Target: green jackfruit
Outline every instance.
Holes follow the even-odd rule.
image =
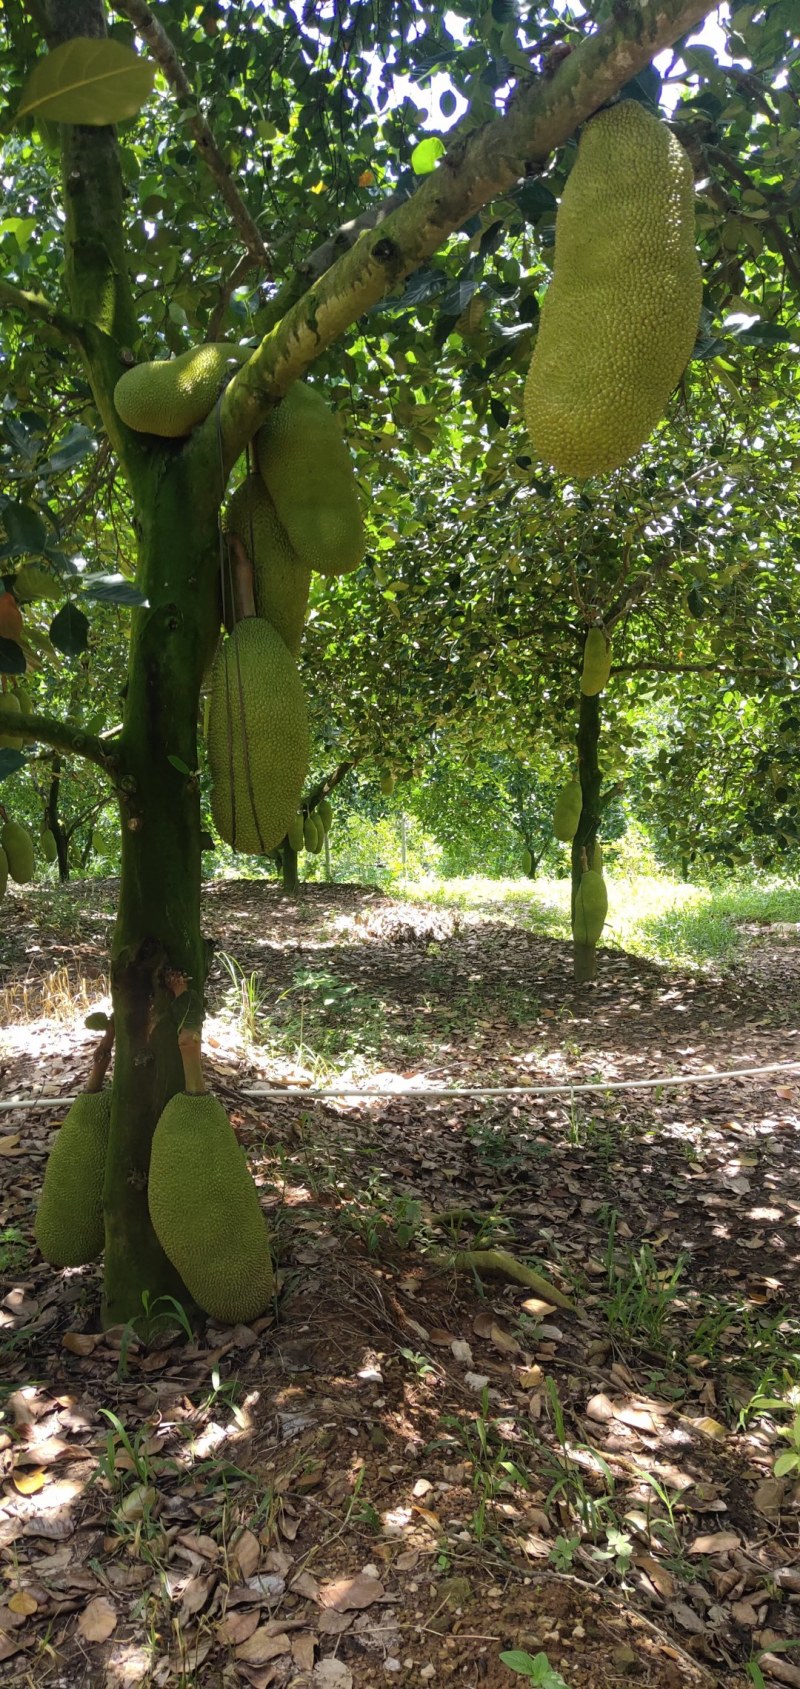
[[[593,696],[602,692],[607,684],[611,671],[611,645],[599,628],[590,628],[585,641],[581,685],[581,692],[587,696]]]
[[[577,830],[582,807],[582,794],[580,782],[573,780],[563,787],[557,798],[553,819],[553,830],[556,838],[563,842],[571,842]]]
[[[34,1228],[37,1245],[47,1261],[55,1267],[79,1266],[94,1261],[102,1254],[104,1246],[103,1188],[111,1106],[111,1090],[86,1094],[76,1098],[57,1134],[47,1162]]]
[[[383,796],[391,796],[395,788],[396,778],[393,771],[387,770],[382,773],[380,780],[380,790]]]
[[[321,799],[317,809],[317,813],[326,835],[329,831],[331,826],[333,813],[331,804],[328,798]]]
[[[584,477],[612,470],[636,453],[654,430],[691,355],[698,327],[703,282],[695,248],[693,172],[686,154],[665,123],[629,99],[600,112],[585,127],[557,216],[553,277],[544,299],[524,399],[525,421],[536,453],[563,475]]]
[[[152,1141],[148,1186],[149,1212],[158,1240],[195,1301],[215,1320],[228,1324],[245,1323],[263,1313],[273,1296],[273,1273],[267,1230],[253,1178],[222,1105],[213,1096],[179,1093],[170,1100],[160,1117]]]
[[[255,443],[258,468],[295,552],[304,564],[326,575],[341,575],[358,567],[364,555],[365,540],[352,461],[335,416],[317,389],[297,381],[257,434]]]
[[[15,692],[0,693],[0,709],[17,714],[20,713],[20,704],[18,696]],[[19,749],[24,740],[21,736],[13,736],[9,734],[0,734],[0,748],[14,748]]]
[[[314,817],[309,815],[304,819],[304,846],[306,850],[312,853],[316,852],[317,831]]]
[[[576,942],[583,944],[595,944],[600,937],[604,926],[608,908],[608,900],[606,887],[602,874],[591,868],[582,875],[576,895],[573,922],[573,935]]]
[[[522,871],[527,877],[531,874],[533,863],[532,855],[529,849],[525,848],[522,854]]]
[[[253,854],[268,854],[280,844],[297,810],[308,766],[309,734],[305,695],[295,662],[279,634],[265,621],[251,616],[237,624],[232,635],[221,645],[212,670],[207,744],[212,783],[212,813],[220,836],[235,849]]]
[[[58,853],[56,841],[54,834],[49,828],[45,828],[41,834],[41,848],[46,862],[51,863],[56,861]]]
[[[8,820],[0,831],[0,843],[7,857],[10,877],[17,883],[22,884],[28,883],[34,876],[34,846],[30,833],[20,824]]]
[[[4,849],[0,846],[0,901],[6,893],[8,879],[9,875],[8,860]]]
[[[259,475],[250,475],[235,491],[228,505],[223,524],[225,532],[240,539],[253,564],[255,606],[258,615],[272,624],[295,658],[300,650],[312,570],[295,555],[285,528],[279,520],[272,499]]]
[[[313,825],[315,833],[315,843],[310,847],[313,854],[318,854],[324,849],[325,834],[323,825],[318,815],[314,814],[309,818]]]
[[[173,359],[140,364],[126,371],[117,382],[114,393],[114,403],[121,420],[134,430],[164,437],[183,437],[209,414],[223,385],[248,354],[232,346],[216,343],[209,343],[192,348]]]
[[[598,874],[602,874],[603,864],[603,850],[600,842],[596,841],[591,859],[591,869]]]
[[[304,820],[302,815],[298,813],[292,819],[289,824],[287,831],[288,842],[292,850],[299,853],[304,847]]]
[[[14,578],[13,588],[15,596],[21,604],[38,600],[58,600],[64,596],[64,589],[60,580],[41,564],[31,563],[22,566]]]

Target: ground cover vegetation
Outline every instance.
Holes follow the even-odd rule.
[[[9,915],[9,1003],[32,913],[53,933],[76,920],[76,899],[26,890],[39,871],[118,867],[106,1003],[92,1004],[72,933],[62,971],[33,967],[28,999],[85,1001],[96,1044],[46,1168],[33,1227],[40,1252],[56,1271],[103,1268],[99,1324],[129,1349],[207,1318],[261,1334],[275,1317],[276,1276],[261,1194],[203,1061],[204,1022],[216,964],[201,913],[201,864],[248,876],[270,924],[296,918],[262,876],[278,872],[284,894],[335,870],[337,825],[357,858],[366,824],[383,826],[381,876],[516,863],[530,929],[565,931],[575,989],[619,974],[603,943],[625,925],[615,906],[638,839],[672,870],[788,867],[797,844],[796,691],[795,36],[782,8],[741,8],[696,41],[703,0],[675,0],[580,18],[493,1],[457,9],[256,8],[54,0],[4,11],[5,174],[15,211],[3,221],[2,346],[8,377],[2,420],[0,651],[0,892]],[[261,968],[225,943],[225,986],[254,1045],[267,1000],[303,1077],[311,1012],[318,1069],[402,1057],[382,1009],[348,972],[301,958],[276,1005]],[[481,1220],[424,1245],[431,1272],[505,1278],[547,1308],[576,1313],[551,1232],[532,1263]],[[704,909],[675,892],[663,926],[638,922],[640,948],[699,956],[738,958]],[[683,1266],[662,1274],[644,1242],[617,1316],[623,1330],[655,1294],[660,1337]],[[239,1656],[266,1684],[296,1669],[333,1682],[342,1662],[316,1658],[311,1644]],[[359,1249],[417,1238],[418,1192],[402,1196],[395,1224],[354,1228]],[[484,1082],[503,1068],[507,1029],[539,1009],[519,987],[494,1055],[478,1039]],[[785,1681],[784,1638],[751,1606],[767,1640],[745,1664],[752,1682],[772,1650]],[[495,1667],[544,1681],[560,1672],[524,1646]],[[483,1448],[496,1438],[488,1393],[467,1434]],[[537,873],[562,869],[564,894],[542,903]],[[557,1382],[544,1385],[558,1441],[565,1423]],[[443,936],[463,918],[440,897]]]

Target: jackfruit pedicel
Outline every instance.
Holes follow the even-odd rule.
[[[158,1241],[196,1303],[214,1319],[227,1324],[244,1323],[257,1317],[268,1306],[273,1294],[273,1271],[266,1225],[253,1179],[222,1104],[205,1092],[194,1090],[173,1095],[159,1118],[152,1141],[148,1185],[148,1206]],[[188,1085],[202,1084],[183,1051]]]
[[[296,382],[256,435],[255,444],[258,468],[295,553],[305,565],[325,575],[341,575],[358,567],[364,555],[365,539],[352,461],[335,416],[319,392],[305,383]]]
[[[232,346],[219,343],[208,343],[190,349],[173,359],[139,364],[124,372],[116,384],[114,392],[114,405],[123,422],[137,431],[165,437],[183,437],[209,414],[223,385],[248,354]]]
[[[695,247],[694,189],[690,160],[667,126],[636,101],[625,101],[600,112],[585,126],[557,215],[553,276],[541,308],[539,327],[524,395],[525,420],[535,451],[561,474],[584,477],[613,470],[639,450],[665,411],[671,393],[691,356],[699,321],[703,283]]]
[[[285,528],[279,519],[272,499],[259,475],[250,475],[234,492],[228,504],[223,523],[224,531],[240,540],[253,564],[253,585],[256,613],[275,628],[295,658],[300,650],[312,570],[296,556]]]
[[[36,1243],[47,1261],[55,1267],[73,1267],[87,1264],[98,1258],[104,1247],[103,1187],[111,1108],[111,1090],[81,1094],[71,1106],[57,1134],[48,1158],[34,1229]]]
[[[274,627],[257,617],[247,617],[236,625],[232,634],[220,647],[212,671],[209,699],[207,746],[212,783],[211,802],[213,818],[220,836],[235,849],[257,855],[274,851],[285,836],[299,805],[309,761],[309,732],[305,694],[294,659]]]

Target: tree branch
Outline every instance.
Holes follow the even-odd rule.
[[[79,726],[40,714],[25,715],[4,710],[0,700],[0,736],[16,737],[22,742],[36,740],[64,754],[79,756],[96,764],[113,779],[118,768],[118,758],[99,737],[87,733]]]
[[[355,759],[341,762],[333,773],[319,781],[302,800],[301,808],[307,813],[311,812],[323,798],[329,795],[341,782],[355,765]]]
[[[226,475],[274,403],[350,325],[432,256],[468,218],[541,166],[544,159],[660,52],[692,28],[711,10],[711,0],[645,0],[606,22],[561,62],[551,79],[536,78],[519,86],[505,113],[454,144],[433,174],[373,232],[367,233],[314,284],[280,320],[227,387],[220,406]],[[199,451],[205,460],[217,455],[218,416],[215,409],[187,449]]]
[[[116,9],[125,13],[150,48],[181,105],[192,107],[189,125],[199,155],[217,184],[235,227],[245,246],[249,259],[243,275],[257,262],[269,276],[272,272],[272,258],[257,225],[241,195],[206,119],[196,107],[196,97],[171,40],[144,0],[115,0]],[[216,327],[220,313],[225,308],[221,301],[214,314],[213,322]],[[225,304],[232,288],[229,282]],[[235,270],[241,271],[242,260]]]
[[[59,341],[66,340],[71,343],[81,344],[82,328],[80,322],[51,305],[44,296],[25,291],[5,281],[0,280],[0,301],[41,323],[52,332],[53,337]]]

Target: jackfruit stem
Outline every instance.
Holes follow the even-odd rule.
[[[241,540],[236,536],[231,536],[228,540],[231,563],[234,623],[256,615],[254,595],[254,574],[253,565]]]
[[[98,1093],[102,1090],[113,1048],[115,1031],[113,1017],[111,1017],[105,1032],[93,1051],[92,1066],[86,1088],[87,1093],[94,1094]]]
[[[184,1070],[185,1090],[188,1095],[204,1095],[206,1089],[202,1066],[202,1056],[201,1035],[198,1031],[184,1026],[179,1035],[178,1042]]]

